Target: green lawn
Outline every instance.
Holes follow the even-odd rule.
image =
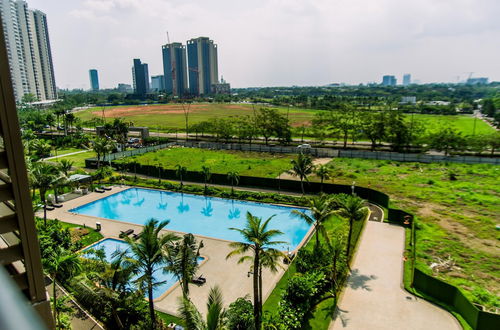
[[[67,154],[84,150],[86,149],[76,148],[64,148],[62,149],[58,149],[56,152],[52,151],[52,155],[55,156],[57,152],[57,156],[61,156]]]
[[[78,167],[82,168],[85,167],[85,159],[89,158],[96,157],[96,156],[95,152],[89,150],[84,152],[72,155],[64,156],[59,156],[56,158],[51,159],[51,161],[55,161],[59,162],[63,159],[69,160],[74,162],[74,167]]]
[[[234,171],[242,175],[247,175],[261,177],[276,177],[291,167],[290,163],[294,156],[290,155],[251,152],[229,151],[220,151],[192,148],[175,147],[154,152],[146,153],[135,157],[136,161],[145,165],[156,165],[160,164],[164,169],[174,169],[177,164],[179,164],[186,167],[188,171],[201,171],[203,165],[209,167],[212,173],[226,174],[230,171]],[[121,160],[125,162],[130,162],[134,159],[131,157]]]
[[[171,323],[174,323],[178,325],[184,326],[184,322],[179,318],[175,316],[165,313],[157,311],[157,315],[164,321],[165,325],[167,325]]]
[[[434,132],[440,129],[440,128],[448,126],[453,127],[464,135],[471,135],[475,133],[476,135],[493,133],[494,129],[480,119],[476,119],[470,115],[457,115],[453,116],[447,115],[438,115],[416,114],[413,116],[413,120],[423,122],[428,132]],[[407,120],[411,122],[412,115],[407,115]]]
[[[417,264],[430,272],[429,265],[439,258],[444,259],[451,255],[457,266],[449,272],[436,274],[440,278],[463,289],[467,296],[473,301],[488,306],[500,307],[498,279],[500,275],[498,264],[500,256],[500,231],[495,229],[500,211],[500,187],[498,178],[500,174],[500,166],[485,164],[470,165],[462,164],[435,164],[401,163],[386,161],[335,158],[331,163],[335,183],[351,184],[355,180],[357,185],[374,188],[390,195],[393,207],[404,209],[418,216],[417,247]]]
[[[88,229],[89,233],[81,238],[80,241],[82,245],[82,247],[85,247],[94,243],[102,239],[103,235],[99,232],[98,232],[94,229],[89,227],[85,227]],[[73,228],[82,227],[82,225],[73,224],[64,222],[60,221],[62,222],[60,222],[63,228]]]

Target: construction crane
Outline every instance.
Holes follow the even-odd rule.
[[[176,80],[175,73],[175,61],[172,56],[170,63],[171,61],[171,67],[172,81]],[[172,46],[170,40],[168,31],[166,31],[168,44],[171,48]],[[175,53],[171,51],[171,56],[172,54],[173,53],[175,57]],[[170,47],[169,50],[170,52]]]

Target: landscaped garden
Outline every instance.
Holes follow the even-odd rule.
[[[489,307],[500,307],[498,280],[500,273],[497,262],[500,256],[500,249],[498,243],[500,232],[496,227],[500,210],[499,166],[484,164],[472,165],[451,163],[445,164],[402,163],[387,161],[352,159],[333,159],[329,165],[333,183],[350,184],[354,181],[359,185],[379,190],[390,195],[393,206],[415,214],[417,218],[417,266],[431,274],[461,288],[471,301]],[[439,272],[431,271],[430,264],[446,262],[450,267]]]
[[[244,175],[260,177],[276,177],[291,168],[290,162],[293,158],[293,155],[232,151],[220,151],[192,148],[174,147],[123,159],[117,163],[127,163],[136,162],[142,165],[160,166],[165,169],[176,169],[177,164],[185,168],[189,171],[201,172],[203,166],[208,167],[212,173],[226,174],[229,172],[235,172],[240,175]]]

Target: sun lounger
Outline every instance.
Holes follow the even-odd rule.
[[[94,191],[98,193],[104,193],[105,191],[101,189],[97,188],[96,187]]]
[[[134,231],[133,229],[129,229],[125,231],[121,231],[119,237],[122,238],[123,238],[132,234]]]
[[[191,282],[198,285],[202,285],[206,283],[206,278],[203,277],[203,275],[201,275],[197,277],[196,276],[192,278]]]
[[[134,240],[135,240],[139,239],[142,235],[142,231],[141,233],[136,234],[132,234],[134,235],[132,236]]]
[[[55,209],[53,206],[47,205],[45,206],[45,210],[50,211]]]
[[[107,186],[102,186],[98,188],[104,190],[106,191],[108,191],[112,190],[112,188]]]
[[[55,203],[50,203],[50,207],[51,206],[55,208],[60,208],[64,205]]]

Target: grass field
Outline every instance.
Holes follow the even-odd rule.
[[[418,216],[417,247],[417,264],[430,273],[429,265],[439,258],[445,259],[449,256],[455,261],[456,267],[448,272],[435,274],[440,278],[463,289],[467,296],[473,301],[490,307],[495,306],[500,307],[500,288],[498,281],[500,270],[498,263],[500,256],[500,231],[494,228],[499,222],[500,206],[499,166],[480,164],[476,165],[454,164],[426,164],[354,159],[334,159],[330,164],[335,183],[351,184],[355,180],[357,185],[374,188],[390,195],[393,206],[409,211]]]
[[[59,162],[63,159],[69,160],[74,162],[74,167],[78,167],[82,168],[85,167],[85,159],[94,157],[96,156],[95,152],[89,150],[81,153],[70,155],[65,156],[65,155],[60,156],[59,153],[57,158],[54,158],[49,161],[55,161]],[[83,151],[83,149],[78,149],[74,151]]]
[[[134,158],[126,158],[122,161],[130,162],[134,159],[141,164],[146,165],[155,165],[159,164],[166,169],[175,169],[176,165],[179,164],[186,167],[188,171],[201,171],[203,166],[209,167],[212,173],[226,174],[230,171],[234,171],[241,175],[246,175],[262,177],[276,177],[281,173],[291,168],[290,162],[293,156],[289,155],[251,152],[229,151],[218,151],[201,149],[177,147],[148,153],[137,156]]]
[[[115,118],[123,118],[134,123],[137,126],[145,126],[149,127],[153,130],[160,130],[165,131],[175,129],[185,130],[185,119],[182,106],[178,104],[154,104],[156,105],[138,106],[124,106],[102,107],[91,108],[76,113],[76,116],[82,120],[86,121],[95,117],[104,118],[108,121],[112,121]],[[494,130],[485,123],[479,119],[475,120],[472,116],[468,115],[445,116],[443,115],[423,115],[417,114],[413,116],[413,120],[424,122],[429,132],[434,131],[439,128],[448,125],[456,128],[465,135],[473,134],[475,124],[475,134],[492,133]],[[193,124],[213,118],[220,117],[227,118],[248,115],[253,115],[254,111],[259,109],[262,105],[237,104],[199,103],[191,105],[189,117],[189,124]],[[288,114],[292,126],[297,127],[304,125],[309,126],[316,113],[320,112],[324,112],[324,110],[279,107],[273,107],[283,114]],[[411,120],[412,116],[408,114],[407,119]]]

